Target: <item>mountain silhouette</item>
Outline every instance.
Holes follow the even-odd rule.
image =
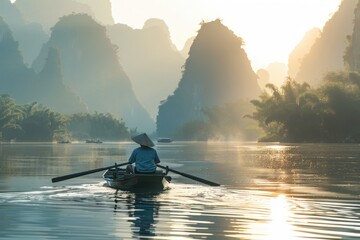
[[[0,86],[1,84],[0,94],[5,94],[9,95],[16,100],[17,103],[21,104],[25,104],[36,101],[37,102],[46,105],[56,111],[67,113],[81,111],[85,111],[86,109],[85,105],[80,103],[80,99],[68,88],[63,84],[61,76],[61,69],[60,62],[55,59],[57,55],[51,56],[47,59],[44,69],[39,75],[25,65],[17,43],[14,39],[11,31],[9,27],[0,16]]]
[[[181,77],[181,68],[184,64],[185,60],[172,42],[168,27],[164,21],[159,19],[148,19],[145,23],[142,29],[133,29],[123,24],[118,24],[107,27],[109,36],[113,43],[118,46],[118,50],[119,60],[132,82],[135,94],[139,100],[155,120],[157,114],[160,101],[165,99],[169,95],[173,93],[176,88]]]
[[[33,92],[36,97],[37,101],[44,103],[52,109],[62,113],[72,113],[83,112],[87,111],[87,107],[82,101],[78,95],[71,89],[63,84],[62,66],[58,50],[54,48],[49,48],[48,55],[43,68],[39,74],[36,88],[37,92]],[[44,88],[47,91],[43,91]]]
[[[265,69],[261,69],[263,68],[259,69],[256,72],[258,83],[261,89],[264,90],[266,89],[266,85],[268,84],[270,79],[270,75],[268,71]]]
[[[322,31],[321,36],[317,39],[307,55],[303,59],[300,67],[295,79],[298,82],[306,82],[313,86],[319,86],[322,82],[323,78],[328,72],[342,70],[344,66],[343,58],[347,44],[347,36],[352,34],[353,29],[354,11],[358,0],[346,0],[341,2],[338,10],[325,25]]]
[[[46,42],[49,36],[43,31],[42,25],[32,22],[27,22],[24,20],[22,15],[15,5],[10,2],[10,0],[0,0],[0,15],[10,28],[12,32],[13,37],[19,44],[19,49],[22,54],[24,62],[29,67],[38,54],[41,48],[42,44]]]
[[[292,78],[295,78],[299,70],[302,60],[309,52],[311,48],[314,44],[317,38],[319,38],[321,34],[321,30],[318,28],[313,28],[306,33],[303,38],[293,50],[290,54],[289,56],[288,63],[288,76]]]
[[[181,51],[181,55],[186,59],[187,59],[189,55],[190,49],[194,41],[195,37],[192,37],[188,39],[185,43]]]
[[[359,1],[356,8],[354,14],[355,12],[354,26],[353,31],[351,36],[349,36],[349,45],[346,50],[344,57],[344,62],[347,69],[347,70],[360,72],[360,41],[359,37],[360,31],[360,1]]]
[[[7,94],[11,96],[17,100],[17,101],[25,103],[30,99],[31,95],[28,91],[32,86],[36,78],[36,74],[25,66],[23,62],[23,58],[19,50],[18,43],[14,39],[11,31],[7,23],[0,16],[0,70],[1,94]]]
[[[260,88],[257,83],[257,77],[250,65],[250,61],[242,47],[243,43],[242,39],[238,37],[218,20],[206,23],[203,23],[190,49],[189,56],[186,61],[184,71],[178,87],[173,94],[163,101],[159,108],[159,113],[157,117],[157,131],[159,136],[173,136],[185,124],[190,121],[204,119],[203,109],[209,107],[218,106],[241,99],[251,99],[257,97],[260,93]]]
[[[115,22],[112,15],[112,11],[111,4],[110,0],[76,0],[77,2],[85,4],[89,6],[94,14],[93,18],[98,22],[103,25],[113,25]]]
[[[92,16],[95,20],[104,25],[110,24],[114,24],[111,12],[111,3],[107,0],[63,0],[59,1],[49,0],[17,0],[14,4],[23,16],[27,22],[33,22],[41,24],[46,32],[50,32],[50,29],[58,22],[60,18],[66,15],[78,13],[84,13]]]
[[[59,22],[53,27],[50,39],[43,47],[38,58],[34,62],[33,67],[38,73],[42,70],[50,48],[58,49],[63,67],[63,74],[64,82],[74,90],[88,106],[90,111],[94,111],[113,114],[119,118],[123,118],[128,127],[150,132],[155,129],[155,124],[148,114],[138,101],[133,91],[131,83],[119,62],[116,53],[116,48],[111,43],[106,34],[106,29],[87,14],[73,14],[61,18]]]
[[[288,74],[287,76],[288,69],[286,65],[286,64],[278,62],[272,62],[274,63],[270,63],[266,68],[266,70],[269,74],[269,82],[273,84],[278,87],[280,87],[286,82],[287,78]]]

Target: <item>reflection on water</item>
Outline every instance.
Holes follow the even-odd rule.
[[[283,194],[278,195],[264,191],[232,190],[222,187],[216,188],[185,184],[174,184],[172,189],[159,193],[147,193],[117,192],[104,186],[103,183],[55,187],[45,187],[38,191],[1,193],[0,197],[1,225],[2,239],[17,237],[21,239],[36,239],[40,237],[57,235],[60,239],[68,238],[75,239],[111,239],[115,237],[121,239],[153,238],[158,239],[224,239],[228,238],[251,239],[272,239],[276,240],[289,239],[360,239],[360,201],[353,199],[326,199],[289,197]]]
[[[245,143],[178,143],[156,146],[163,164],[183,172],[224,184],[219,187],[210,187],[180,176],[172,175],[173,180],[168,190],[155,193],[140,193],[117,191],[106,187],[101,179],[101,173],[85,176],[54,184],[49,181],[53,177],[123,162],[135,145],[130,144],[106,143],[99,146],[80,144],[63,145],[49,144],[0,145],[1,152],[0,165],[0,239],[181,239],[248,239],[252,240],[345,239],[360,239],[360,183],[359,179],[360,161],[360,149],[358,145],[290,145]]]
[[[131,228],[134,234],[134,237],[143,236],[155,236],[155,226],[157,222],[156,218],[158,217],[160,204],[156,199],[156,194],[148,193],[136,193],[127,195],[126,200],[128,211],[129,222],[132,222]],[[115,197],[115,202],[117,202],[117,197]]]

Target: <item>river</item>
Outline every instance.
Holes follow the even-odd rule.
[[[126,162],[131,152],[137,145],[130,142],[105,142],[101,144],[74,143],[70,144],[42,143],[0,143],[0,239],[177,239],[247,239],[251,240],[334,239],[360,239],[360,144],[291,144],[240,142],[174,142],[155,145],[163,164],[177,170],[215,182],[220,183],[221,187],[212,187],[170,172],[172,179],[169,189],[159,193],[134,193],[114,190],[105,186],[100,172],[55,183],[51,183],[51,178]]]

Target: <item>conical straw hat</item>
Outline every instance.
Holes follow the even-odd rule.
[[[132,140],[137,143],[144,146],[153,147],[155,145],[152,141],[147,135],[146,133],[142,133],[142,134],[132,137]]]

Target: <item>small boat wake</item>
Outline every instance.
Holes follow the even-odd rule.
[[[207,194],[215,195],[214,188],[204,186],[185,184],[174,184],[162,191],[145,191],[141,192],[127,191],[118,191],[107,186],[107,183],[102,181],[98,183],[62,186],[42,186],[39,190],[31,191],[26,191],[6,192],[0,193],[0,204],[42,205],[44,204],[53,205],[60,205],[89,203],[100,204],[109,202],[113,203],[114,199],[118,199],[126,195],[140,194],[151,195],[157,195],[161,194],[162,199],[166,201],[173,198],[193,197],[198,198],[199,194],[203,196]]]
[[[38,190],[34,191],[16,192],[10,192],[0,193],[0,204],[53,204],[57,203],[60,204],[64,204],[64,202],[92,202],[95,200],[107,198],[115,193],[114,191],[104,186],[104,181],[96,184],[84,184],[80,185],[60,186],[62,187],[54,186],[46,186],[42,187]]]

